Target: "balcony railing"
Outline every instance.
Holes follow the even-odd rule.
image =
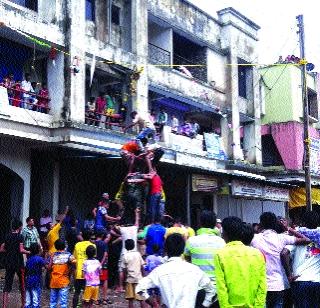
[[[48,105],[49,105],[50,99],[48,96],[35,93],[36,92],[29,92],[22,89],[21,90],[20,84],[17,84],[12,87],[7,87],[2,83],[1,82],[0,86],[7,88],[8,95],[9,105],[16,107],[22,108],[39,112],[44,113],[49,113],[50,109]]]
[[[157,65],[170,65],[171,63],[171,53],[168,51],[162,48],[151,43],[149,43],[148,55],[150,63]]]
[[[200,80],[207,82],[207,69],[205,64],[201,65],[201,63],[195,59],[191,59],[189,58],[187,59],[177,54],[173,54],[173,61],[174,65],[178,65],[185,66],[194,78]]]

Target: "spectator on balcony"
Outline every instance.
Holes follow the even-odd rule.
[[[101,123],[101,118],[104,113],[105,108],[106,104],[106,99],[105,101],[104,94],[101,92],[100,91],[98,98],[96,100],[96,111],[95,109],[96,115],[96,126],[99,126],[100,121]]]
[[[30,101],[33,105],[34,101],[34,97],[32,97],[31,92],[34,92],[34,89],[32,88],[31,81],[31,77],[29,73],[25,74],[25,79],[21,82],[22,96],[23,101],[21,103],[20,107],[28,109],[32,109],[32,105],[30,108]]]
[[[184,123],[181,128],[181,134],[185,136],[190,137],[192,134],[192,127],[191,123],[187,120],[185,120]]]
[[[6,75],[0,85],[7,88],[8,97],[9,101],[9,104],[12,105],[12,101],[14,94],[13,88],[14,88],[15,83],[14,79],[14,75],[11,73],[10,72],[7,76]]]
[[[160,136],[160,140],[163,130],[163,128],[166,124],[167,126],[168,119],[168,115],[162,107],[161,106],[160,110],[159,114],[158,114],[156,123],[158,127],[158,132]]]
[[[191,132],[190,137],[192,138],[196,138],[198,133],[199,133],[200,129],[200,125],[194,120],[192,120],[191,127]]]
[[[32,89],[31,91],[30,98],[31,96],[31,101],[32,101],[34,105],[32,107],[30,104],[30,109],[32,108],[33,111],[38,111],[38,98],[37,98],[39,94],[38,83],[36,82],[31,82]]]
[[[179,121],[175,115],[172,115],[171,118],[171,132],[175,134],[178,134],[179,132]]]
[[[96,118],[95,114],[96,106],[95,97],[90,97],[90,98],[86,105],[85,110],[85,118],[86,124],[87,124],[91,125],[95,123],[95,118]]]
[[[105,127],[111,128],[111,126],[110,122],[112,122],[113,116],[115,113],[115,104],[114,99],[111,95],[107,94],[108,95],[105,95],[106,104],[104,113],[105,111],[106,118]]]
[[[49,96],[49,92],[46,83],[42,83],[42,86],[38,93],[39,98],[38,103],[38,111],[42,112],[43,113],[48,113],[49,101],[50,100]]]
[[[121,122],[124,123],[126,119],[127,113],[127,106],[125,102],[123,101],[121,101],[119,105],[118,113],[120,114],[121,118]]]
[[[20,107],[22,101],[21,98],[22,96],[21,81],[18,81],[14,84],[13,89],[13,94],[12,105],[16,107]]]

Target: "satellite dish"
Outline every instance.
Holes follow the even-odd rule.
[[[308,71],[312,71],[315,67],[316,66],[312,63],[307,63],[306,66],[306,70]]]

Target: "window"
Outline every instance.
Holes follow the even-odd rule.
[[[240,97],[247,98],[247,94],[246,77],[246,70],[244,66],[239,66],[238,71],[238,77],[239,95]]]
[[[93,21],[94,23],[95,19],[95,8],[94,1],[96,0],[86,0],[86,9],[85,7],[86,11],[85,12],[86,16],[86,20]]]
[[[253,71],[251,66],[246,64],[250,64],[242,59],[238,59],[238,70],[238,80],[239,96],[248,100],[252,100],[253,98]]]
[[[308,94],[309,111],[309,115],[313,118],[318,120],[318,108],[317,93],[310,89],[308,89],[307,96]]]
[[[120,8],[118,6],[114,5],[112,5],[111,18],[111,22],[116,25],[120,25]]]
[[[37,12],[38,10],[38,1],[36,0],[11,0],[11,2],[15,3],[29,9]]]

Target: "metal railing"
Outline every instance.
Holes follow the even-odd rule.
[[[198,60],[188,58],[188,59],[181,56],[175,53],[173,55],[173,61],[174,65],[183,65],[181,66],[191,65],[189,66],[187,66],[188,71],[190,72],[195,79],[201,80],[207,82],[207,68],[205,64],[202,65],[204,66],[192,66],[193,65],[197,65],[202,64],[197,61]]]
[[[148,53],[148,57],[151,64],[155,64],[170,65],[171,63],[171,53],[168,51],[162,48],[151,43],[149,43]]]
[[[44,113],[49,113],[50,109],[49,106],[50,98],[47,96],[40,95],[34,92],[29,92],[22,89],[21,90],[20,84],[16,84],[12,87],[8,87],[4,84],[0,82],[0,86],[7,88],[8,95],[9,105],[16,107],[22,108],[39,112]]]

